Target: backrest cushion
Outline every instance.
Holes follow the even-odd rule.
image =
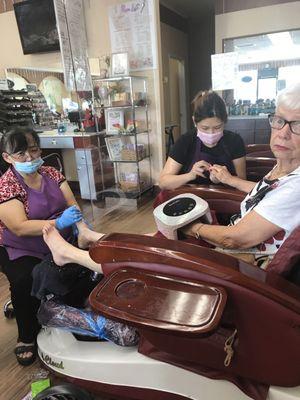
[[[284,276],[288,275],[292,268],[297,263],[300,258],[300,227],[297,227],[292,233],[284,242],[269,265],[267,269],[268,271],[273,272],[280,275],[284,275]]]

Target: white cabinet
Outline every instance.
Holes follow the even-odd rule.
[[[97,199],[97,192],[102,191],[102,182],[101,165],[99,159],[99,151],[96,147],[95,149],[76,149],[75,152],[76,163],[80,189],[80,194],[82,199]]]
[[[56,149],[62,149],[66,148],[70,149],[74,149],[74,144],[73,137],[56,136],[54,137],[46,137],[40,136],[40,142],[41,148]]]
[[[63,161],[66,173],[67,166],[72,173],[72,177],[77,171],[81,198],[95,200],[101,198],[103,192],[114,183],[114,170],[111,163],[106,163],[102,160],[107,160],[108,156],[104,147],[105,142],[101,135],[80,135],[76,134],[70,135],[54,135],[50,133],[48,137],[44,134],[40,134],[41,149],[53,149],[53,151],[63,150]],[[66,158],[66,153],[69,149],[72,153],[72,157]],[[75,161],[73,155],[75,152]]]

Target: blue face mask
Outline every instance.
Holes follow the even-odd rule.
[[[15,161],[15,165],[14,166],[16,170],[20,173],[31,174],[36,172],[44,162],[41,158],[39,158],[32,161],[24,162],[19,162]]]

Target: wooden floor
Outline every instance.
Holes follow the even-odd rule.
[[[21,400],[29,391],[32,378],[40,369],[40,365],[37,360],[32,366],[26,367],[21,367],[16,360],[13,351],[16,342],[17,334],[15,319],[10,320],[6,319],[1,310],[0,315],[0,379],[0,400]],[[94,216],[93,226],[96,231],[107,233],[116,232],[143,233],[155,232],[156,228],[152,214],[152,198],[149,197],[145,203],[137,209],[133,208],[124,208],[108,209],[103,207],[103,204],[91,207],[89,202],[81,202],[81,206],[88,221],[92,222]],[[7,281],[4,275],[0,272],[0,306],[2,306],[9,297],[9,291]]]

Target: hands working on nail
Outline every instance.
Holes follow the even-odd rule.
[[[226,166],[224,166],[216,164],[212,165],[209,163],[203,160],[202,160],[195,163],[191,171],[194,175],[194,179],[198,176],[203,176],[201,177],[209,178],[212,182],[216,184],[221,183],[230,185],[231,179],[233,177],[229,171],[228,170]]]
[[[193,173],[193,179],[196,179],[197,176],[200,176],[204,178],[207,178],[209,175],[210,168],[212,167],[211,164],[203,160],[200,160],[194,164],[190,172],[192,175]]]
[[[211,166],[209,170],[210,172],[210,180],[214,183],[221,183],[229,185],[231,185],[231,178],[233,177],[229,171],[228,170],[226,166],[222,166],[217,164],[215,164]]]

